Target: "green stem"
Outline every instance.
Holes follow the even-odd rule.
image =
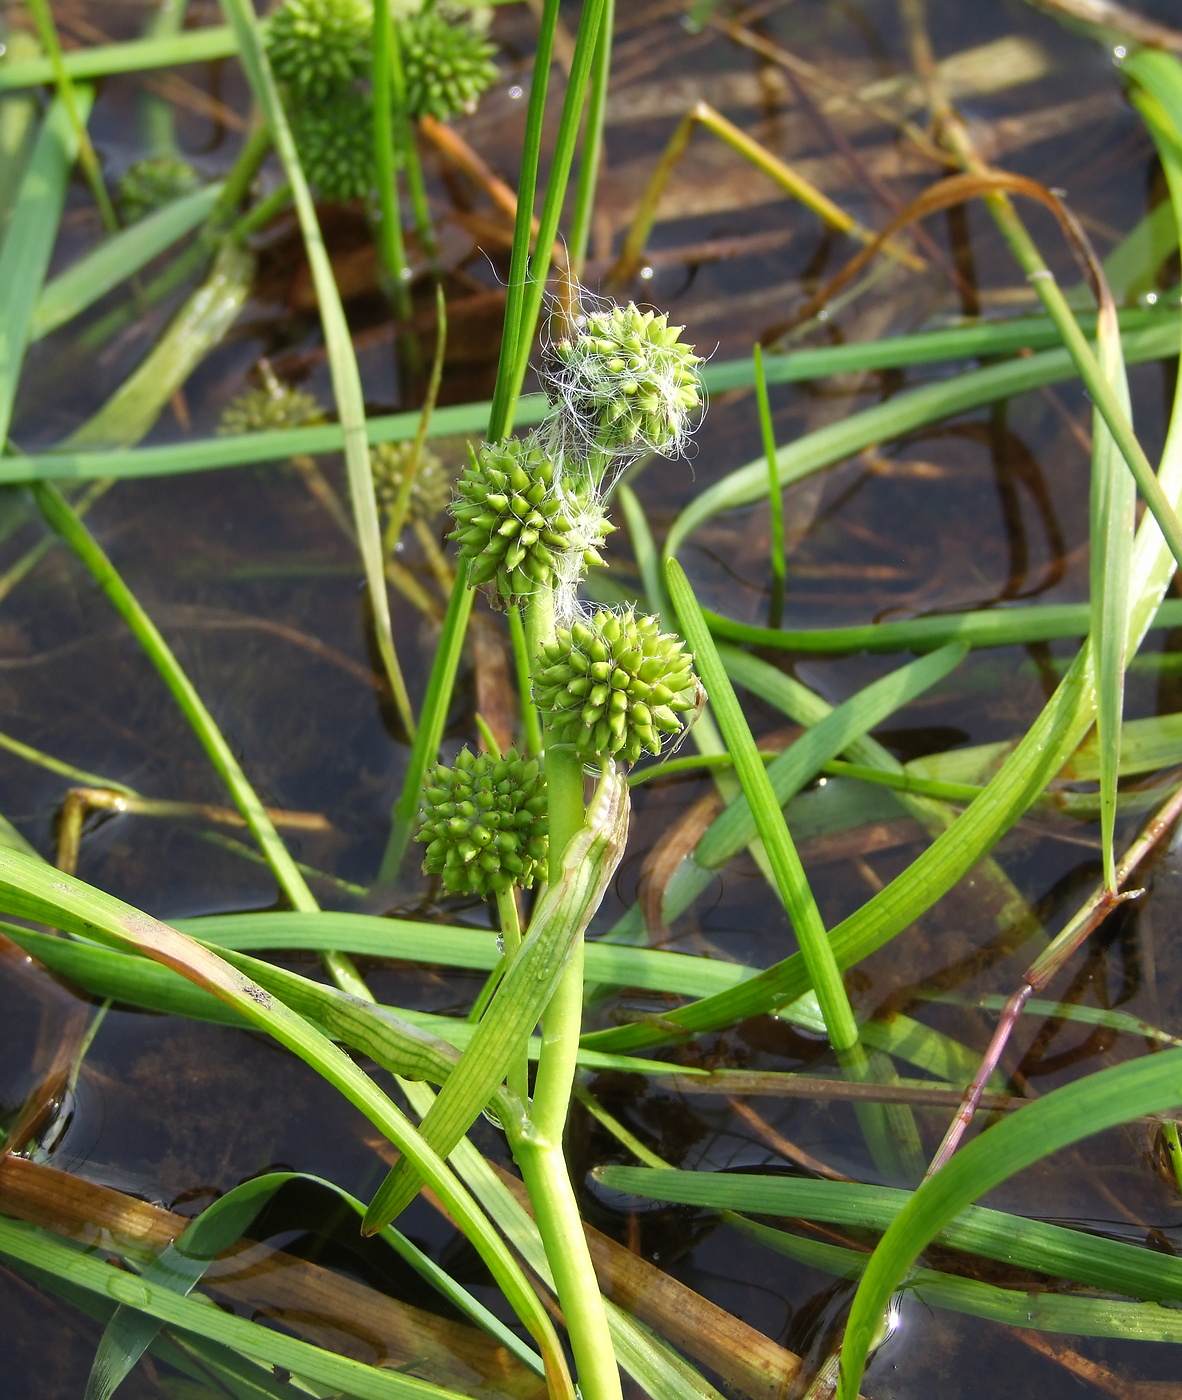
[[[408,321],[411,314],[409,274],[403,242],[394,153],[394,130],[391,97],[392,73],[392,47],[396,42],[389,0],[374,0],[372,73],[374,154],[380,208],[379,249],[397,316]]]
[[[539,160],[554,35],[558,20],[559,0],[545,0],[534,61],[518,189],[516,214],[501,351],[488,428],[488,440],[493,443],[500,442],[509,432],[519,388],[515,373],[522,321],[522,310],[529,270],[529,253]]]
[[[496,892],[496,899],[505,966],[512,962],[521,944],[522,936],[515,890],[509,889]],[[509,1067],[507,1078],[509,1087],[525,1105],[528,1101],[528,1064],[527,1047],[523,1044],[519,1055],[515,1056]]]
[[[773,578],[773,592],[771,626],[778,626],[782,612],[786,579],[782,489],[780,485],[775,438],[763,360],[762,347],[757,341],[753,347],[753,361],[757,401],[762,439],[768,466],[768,486],[770,529],[770,559]]]
[[[379,875],[379,884],[390,887],[396,879],[415,824],[427,767],[434,762],[439,749],[474,596],[468,585],[469,564],[462,556],[457,563],[455,580],[408,761],[402,789],[391,813],[391,830]]]
[[[540,714],[532,696],[530,654],[527,646],[525,629],[520,610],[516,605],[508,607],[507,613],[521,707],[526,747],[530,755],[539,756],[543,753],[543,744]]]
[[[602,157],[603,136],[610,71],[615,8],[615,0],[605,0],[592,69],[591,90],[586,116],[580,166],[568,248],[568,258],[572,276],[577,280],[581,278],[584,269]]]
[[[168,687],[226,785],[287,898],[299,912],[318,912],[319,906],[214,719],[160,633],[73,508],[51,483],[37,483],[31,488],[38,505],[50,526],[56,530],[89,570],[123,618]],[[324,963],[342,990],[369,997],[364,985],[347,956],[335,951],[324,954]]]
[[[52,64],[58,93],[68,115],[78,145],[78,158],[100,212],[107,233],[118,231],[120,225],[106,186],[75,92],[71,77],[65,66],[57,30],[47,0],[28,0],[28,4],[42,44]]]
[[[605,0],[584,0],[573,59],[541,215],[535,250],[525,287],[511,382],[508,389],[510,412],[521,391],[542,303],[578,135],[579,119],[584,104],[592,62],[600,30]]]

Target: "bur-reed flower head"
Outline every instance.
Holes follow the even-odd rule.
[[[640,309],[632,303],[589,313],[549,348],[543,379],[555,410],[548,421],[560,451],[577,459],[595,453],[631,456],[647,451],[669,455],[679,454],[696,422],[702,402],[697,367],[703,360],[679,338],[683,327],[669,327],[666,315]]]
[[[372,6],[366,0],[286,0],[266,21],[265,45],[275,78],[288,87],[297,107],[333,96],[369,69],[369,51],[373,22]]]
[[[425,445],[420,448],[418,464],[410,494],[408,518],[431,522],[449,505],[453,485],[440,458]],[[375,493],[378,505],[385,509],[392,509],[398,497],[413,450],[412,442],[375,444],[370,453]]]
[[[491,60],[496,49],[467,15],[452,13],[438,5],[408,17],[399,29],[406,82],[407,105],[410,115],[416,120],[428,114],[444,122],[459,113],[474,110],[478,98],[499,76]]]
[[[421,828],[416,839],[426,845],[423,871],[440,876],[448,893],[485,896],[531,886],[548,853],[545,779],[537,760],[525,760],[511,747],[501,758],[462,749],[453,768],[441,764],[428,773],[421,810]]]
[[[342,203],[365,198],[373,190],[375,183],[373,151],[372,101],[368,93],[356,87],[344,87],[321,102],[300,104],[291,112],[291,127],[306,178],[319,198]]]
[[[700,688],[682,641],[672,634],[662,634],[656,617],[599,609],[583,620],[558,630],[555,640],[542,647],[542,668],[534,683],[535,698],[558,742],[572,743],[583,758],[601,762],[613,758],[632,765],[644,751],[659,755],[665,738],[684,730],[698,705]]]
[[[265,360],[260,366],[262,386],[248,390],[237,396],[223,409],[218,432],[223,435],[234,435],[305,426],[325,421],[325,410],[315,396],[278,379]]]
[[[457,527],[449,537],[457,541],[462,555],[470,561],[473,585],[495,584],[502,599],[518,603],[540,588],[553,586],[562,557],[577,553],[579,566],[603,563],[597,548],[611,528],[594,498],[565,493],[557,488],[555,466],[533,439],[510,439],[500,445],[486,445],[470,455],[470,463],[458,483],[451,511]]]

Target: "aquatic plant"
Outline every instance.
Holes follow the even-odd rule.
[[[316,103],[297,104],[292,114],[291,126],[308,183],[321,199],[343,203],[366,198],[374,187],[374,167],[372,137],[372,101],[368,93],[353,85],[332,92]]]
[[[408,519],[430,523],[448,506],[452,492],[452,479],[440,457],[428,447],[420,445],[417,450],[417,460],[408,505]],[[376,502],[384,510],[392,510],[399,496],[407,469],[416,450],[413,442],[389,442],[376,445],[370,450]]]

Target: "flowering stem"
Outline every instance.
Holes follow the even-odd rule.
[[[527,1131],[516,1152],[553,1274],[576,1364],[579,1387],[584,1400],[621,1400],[620,1378],[604,1307],[563,1151],[563,1138],[574,1081],[583,1010],[583,939],[579,937],[562,978],[544,1013],[542,1040]],[[585,825],[583,762],[572,744],[553,743],[547,732],[545,754],[549,832],[549,879],[560,879],[565,845]],[[554,635],[554,589],[542,588],[531,595],[526,607],[525,628],[529,654],[536,673],[542,645]]]

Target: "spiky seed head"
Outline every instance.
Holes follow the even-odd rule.
[[[679,450],[701,407],[700,380],[696,368],[703,360],[679,339],[683,327],[669,327],[666,315],[640,309],[632,303],[587,315],[577,330],[552,345],[546,374],[548,394],[581,429],[588,445],[620,450],[649,450],[667,454]]]
[[[538,761],[523,759],[512,746],[500,759],[462,749],[454,767],[439,765],[427,774],[416,841],[427,844],[423,871],[441,876],[444,887],[451,894],[486,895],[531,886],[540,867],[545,868],[548,834],[545,780]]]
[[[418,464],[410,494],[409,518],[431,522],[448,506],[451,496],[452,484],[446,469],[438,456],[424,445],[420,450]],[[371,465],[377,502],[383,509],[391,509],[396,502],[413,449],[411,442],[381,443],[371,448]]]
[[[264,362],[262,387],[251,389],[237,396],[223,409],[218,432],[223,435],[234,435],[305,426],[325,421],[325,410],[314,395],[279,380]]]
[[[585,620],[559,630],[554,641],[543,646],[543,667],[534,682],[535,698],[557,741],[572,743],[585,759],[603,761],[611,757],[632,765],[644,751],[658,755],[666,737],[684,730],[697,708],[701,689],[683,642],[672,634],[661,634],[657,617],[600,609]]]
[[[461,112],[472,111],[481,95],[499,76],[491,60],[495,48],[469,18],[435,6],[408,17],[400,29],[409,113],[416,120],[428,114],[443,122]]]
[[[188,162],[173,154],[162,154],[135,161],[119,179],[116,190],[116,201],[120,215],[125,223],[132,223],[178,198],[195,190],[201,183],[201,176]]]
[[[532,439],[511,439],[499,445],[484,445],[478,453],[470,453],[470,462],[457,485],[450,511],[457,524],[449,538],[457,541],[462,555],[471,562],[470,580],[475,586],[495,584],[501,598],[513,602],[521,601],[540,588],[553,585],[557,561],[572,550],[578,552],[581,564],[602,564],[598,548],[612,528],[592,495],[561,495],[555,488],[555,467]]]
[[[365,198],[375,186],[373,153],[372,100],[369,94],[355,87],[346,87],[317,103],[301,103],[291,113],[291,125],[303,169],[309,183],[320,199],[342,203]]]
[[[371,5],[365,0],[288,0],[266,21],[265,44],[272,69],[277,80],[287,85],[295,101],[293,107],[332,96],[368,70],[373,17]]]

